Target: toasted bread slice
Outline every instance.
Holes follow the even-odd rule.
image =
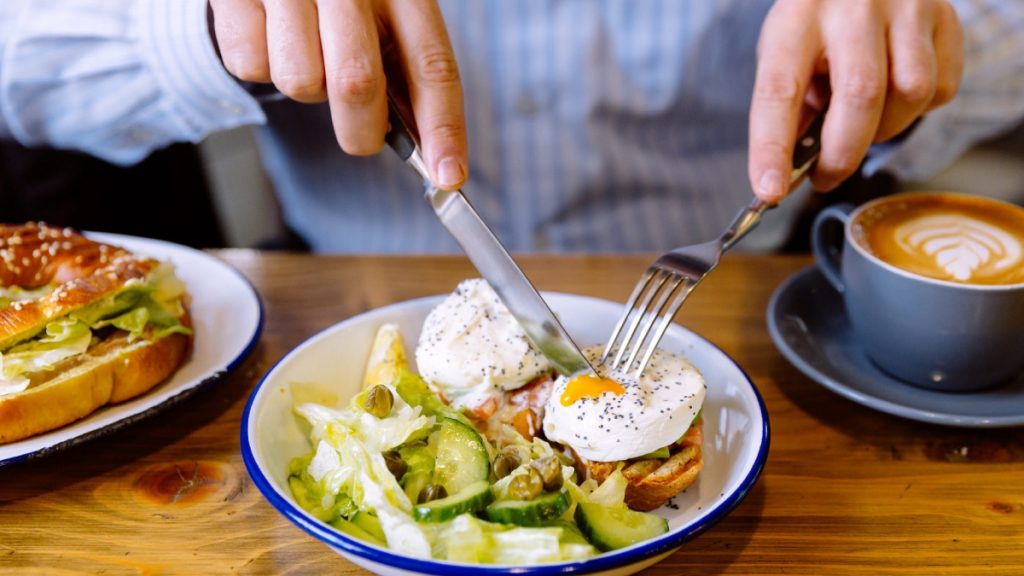
[[[644,511],[653,510],[665,504],[668,499],[689,487],[695,482],[703,466],[702,441],[702,419],[690,427],[680,444],[673,447],[669,459],[643,459],[630,462],[621,470],[628,483],[625,496],[625,503],[632,509]],[[576,456],[577,470],[581,476],[593,479],[600,484],[619,467],[620,462],[587,462]]]

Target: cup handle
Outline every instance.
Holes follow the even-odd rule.
[[[840,259],[843,247],[843,231],[855,206],[851,204],[840,204],[825,208],[816,217],[812,226],[812,232],[811,243],[817,266],[828,282],[840,293],[844,292],[845,286],[842,280],[840,270]],[[839,233],[836,233],[836,224],[840,224]]]

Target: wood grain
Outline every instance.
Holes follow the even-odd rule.
[[[772,442],[766,472],[741,505],[728,517],[645,574],[950,574],[1024,574],[1024,432],[1020,429],[982,431],[945,428],[903,420],[867,409],[837,396],[804,377],[778,353],[767,334],[764,317],[769,295],[782,280],[810,262],[804,257],[730,255],[687,304],[678,320],[725,350],[750,374],[765,398],[772,424]],[[354,314],[392,302],[449,291],[460,279],[474,275],[471,266],[460,257],[333,257],[225,251],[215,253],[250,277],[262,295],[268,314],[263,339],[251,358],[227,379],[182,404],[117,433],[49,457],[0,468],[0,574],[365,574],[277,514],[251,484],[239,454],[239,423],[246,399],[261,375],[287,351],[317,331]],[[650,256],[523,256],[522,265],[541,288],[624,300]]]

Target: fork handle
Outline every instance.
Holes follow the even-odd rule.
[[[775,206],[773,204],[769,204],[755,197],[755,199],[746,207],[741,210],[734,218],[732,222],[719,238],[723,251],[730,248],[754,228],[756,227],[765,211]]]
[[[791,173],[790,186],[795,186],[806,174],[818,157],[820,150],[820,138],[825,115],[825,110],[818,112],[796,141],[792,161],[793,168]],[[764,212],[769,209],[774,208],[776,204],[769,204],[756,197],[751,203],[740,211],[726,230],[719,239],[723,246],[723,250],[727,250],[757,226]]]

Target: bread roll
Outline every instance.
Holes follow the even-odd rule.
[[[69,229],[59,229],[37,224],[0,226],[0,294],[42,294],[37,297],[0,303],[0,355],[43,334],[48,324],[62,319],[93,304],[107,302],[129,288],[146,285],[160,268],[160,261],[135,255],[124,249],[95,242]],[[109,326],[92,329],[90,342],[84,352],[19,375],[28,379],[27,387],[19,391],[0,395],[0,443],[9,443],[60,427],[85,417],[106,404],[121,402],[144,393],[167,378],[185,361],[192,339],[190,333],[160,334],[149,325],[133,338],[128,331]],[[190,327],[184,293],[171,304],[181,324]]]

